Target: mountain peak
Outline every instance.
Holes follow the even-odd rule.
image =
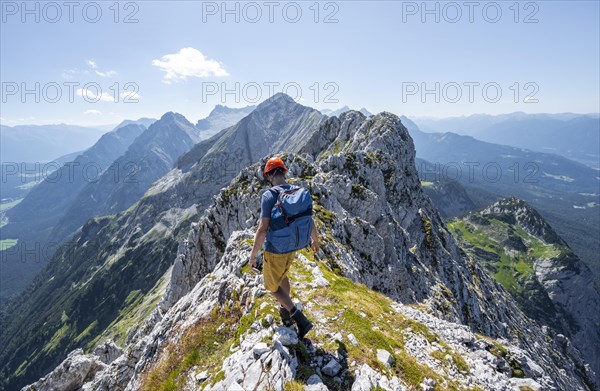
[[[526,211],[529,213],[537,213],[527,202],[515,196],[511,196],[500,200],[492,204],[491,207],[500,208],[506,210],[512,210],[515,212],[522,210]]]
[[[133,124],[143,125],[145,128],[149,127],[152,123],[156,122],[156,119],[152,118],[143,117],[136,120],[130,120],[128,119],[124,120],[113,129],[114,130]]]
[[[216,115],[233,113],[234,112],[242,111],[246,112],[250,111],[255,108],[255,105],[251,105],[239,108],[232,108],[224,105],[218,104],[217,104],[210,113],[208,117],[213,117]]]
[[[519,198],[513,196],[500,200],[485,208],[480,213],[481,215],[498,217],[506,220],[511,223],[517,223],[526,231],[530,234],[542,239],[549,244],[555,244],[566,245],[559,236],[538,212],[526,202]]]
[[[362,107],[359,111],[363,114],[368,117],[368,116],[373,115],[371,112],[364,107]]]
[[[174,124],[179,127],[183,128],[193,139],[197,142],[197,133],[198,131],[193,124],[188,121],[186,117],[181,114],[174,112],[167,112],[157,121],[150,126],[150,129],[158,125]]]
[[[257,110],[262,110],[268,107],[288,105],[294,104],[299,105],[297,102],[288,95],[284,93],[276,93],[261,103],[257,106]]]
[[[373,115],[373,114],[364,107],[363,107],[359,110],[355,110],[346,105],[344,105],[344,106],[338,109],[334,110],[328,109],[324,109],[320,110],[322,113],[331,117],[336,117],[346,112],[351,111],[356,111],[360,112],[365,116],[367,117]]]
[[[160,119],[162,121],[167,121],[171,120],[172,121],[179,121],[183,120],[187,122],[188,122],[186,118],[182,115],[178,113],[169,111],[164,114],[163,115]]]

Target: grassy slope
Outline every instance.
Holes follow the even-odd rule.
[[[547,244],[524,231],[518,224],[512,225],[498,219],[486,216],[482,218],[457,220],[448,223],[448,228],[470,254],[479,261],[494,278],[508,291],[513,295],[523,310],[531,316],[546,323],[551,323],[555,310],[549,298],[542,285],[537,281],[533,267],[535,260],[543,258],[572,259],[566,256],[571,252],[569,248],[553,244]],[[569,263],[565,261],[564,267],[570,267]],[[509,244],[517,242],[516,246]],[[524,247],[520,248],[521,243]]]
[[[298,261],[294,262],[290,272],[294,294],[301,297],[301,301],[313,303],[311,307],[304,310],[310,319],[337,318],[335,321],[317,325],[321,332],[309,335],[313,344],[332,355],[338,349],[348,354],[348,362],[354,361],[357,367],[365,363],[389,375],[397,375],[403,381],[416,389],[425,377],[435,379],[439,390],[461,390],[458,384],[447,380],[427,366],[419,363],[404,349],[404,331],[410,330],[423,336],[430,342],[438,342],[442,347],[431,355],[443,364],[449,365],[445,355],[450,355],[458,368],[466,373],[470,370],[462,356],[445,344],[425,326],[398,313],[392,307],[392,301],[385,296],[335,273],[324,263],[314,258],[312,251],[302,250],[303,255],[317,264],[329,283],[330,287],[311,289],[306,287],[312,278],[311,273]],[[142,390],[180,390],[189,372],[200,373],[207,370],[210,375],[208,382],[213,384],[223,379],[225,374],[221,370],[222,361],[229,355],[230,347],[239,343],[239,338],[253,330],[249,327],[256,321],[262,321],[269,313],[280,323],[277,303],[272,296],[266,295],[254,300],[253,311],[243,316],[242,304],[235,298],[233,307],[215,308],[208,317],[200,320],[189,329],[182,340],[165,348],[161,361],[145,374]],[[306,351],[301,343],[291,349],[299,361],[296,380],[286,386],[286,390],[298,389],[315,371],[308,364]],[[376,349],[385,349],[393,354],[395,361],[391,368],[387,368],[376,360]],[[357,347],[329,337],[338,333],[345,335],[352,332],[360,343]],[[323,381],[333,389],[345,389],[343,385],[338,385],[330,378],[323,376]],[[241,273],[250,273],[246,264]],[[353,380],[349,370],[347,381]],[[266,340],[267,345],[272,345],[272,341]],[[260,310],[262,303],[267,304]]]
[[[306,258],[317,265],[330,285],[326,287],[314,288],[310,286],[313,276],[309,269],[297,260],[292,265],[289,275],[292,285],[292,295],[304,303],[312,303],[303,310],[313,320],[323,319],[308,336],[317,349],[335,355],[334,351],[343,351],[351,367],[341,384],[326,376],[322,376],[325,383],[333,390],[350,388],[353,370],[365,363],[387,375],[396,375],[412,390],[420,389],[419,385],[426,377],[436,380],[436,390],[459,390],[464,388],[423,364],[410,355],[405,348],[405,333],[415,333],[440,347],[429,354],[443,366],[454,365],[460,372],[467,374],[471,370],[462,355],[447,345],[424,325],[395,311],[389,298],[341,275],[338,267],[329,260],[318,260],[309,248],[300,252]],[[277,301],[268,294],[255,299],[250,313],[243,315],[244,305],[235,293],[232,298],[233,305],[222,308],[214,308],[207,318],[201,319],[187,330],[183,339],[164,348],[160,360],[143,375],[142,390],[164,391],[181,389],[190,373],[197,374],[207,370],[210,376],[206,381],[212,384],[224,379],[225,375],[221,369],[222,362],[230,353],[230,347],[239,343],[241,337],[254,331],[250,326],[257,321],[263,322],[268,313],[280,324]],[[295,381],[286,384],[286,390],[301,390],[307,379],[315,372],[309,364],[308,355],[302,343],[291,348],[299,363]],[[315,203],[316,223],[320,232],[324,232],[323,241],[332,240],[329,227],[335,215]],[[386,349],[394,356],[394,363],[391,368],[386,368],[376,358],[377,349]],[[333,338],[338,332],[345,336],[352,332],[360,344],[354,346]],[[494,341],[497,351],[490,351],[499,357],[503,356],[503,347]],[[242,274],[251,273],[247,263],[241,270]],[[250,249],[253,241],[245,239],[243,245]],[[514,368],[514,376],[519,376],[520,368]],[[264,340],[269,346],[273,341]],[[447,358],[447,354],[452,358],[450,363]],[[210,274],[204,278],[213,278]],[[479,390],[475,387],[469,390]]]
[[[122,254],[115,251],[118,246],[113,240],[123,223],[124,213],[117,215],[94,218],[102,229],[88,239],[87,245],[76,246],[76,241],[69,244],[39,276],[18,305],[18,310],[2,332],[3,346],[0,350],[0,360],[3,364],[0,379],[0,387],[15,388],[35,381],[61,362],[68,352],[80,346],[89,352],[97,342],[105,338],[114,338],[119,344],[124,341],[131,327],[138,325],[149,315],[160,298],[165,283],[159,279],[170,266],[176,254],[178,241],[189,225],[189,221],[182,222],[175,231],[177,238],[168,237],[154,238],[153,246],[136,246],[128,249]],[[148,259],[161,260],[155,263],[148,263]]]

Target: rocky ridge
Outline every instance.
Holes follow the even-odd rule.
[[[392,389],[459,385],[463,388],[474,386],[504,389],[519,384],[546,389],[589,389],[593,387],[591,374],[568,339],[536,324],[523,315],[509,295],[457,246],[429,199],[422,192],[414,164],[412,140],[396,116],[385,112],[368,118],[357,112],[348,112],[338,118],[329,118],[297,155],[285,154],[292,181],[309,187],[315,198],[315,210],[325,255],[320,260],[309,253],[303,254],[311,270],[308,276],[298,270],[297,281],[305,277],[309,290],[297,292],[302,302],[321,304],[306,305],[306,312],[315,318],[325,310],[325,318],[345,328],[324,331],[339,333],[346,348],[332,352],[316,332],[314,350],[291,349],[294,334],[275,327],[267,312],[274,309],[256,277],[242,271],[249,251],[249,240],[258,218],[261,183],[257,174],[258,164],[242,172],[218,197],[197,223],[192,223],[188,238],[179,244],[177,257],[171,271],[168,292],[147,322],[130,337],[124,353],[105,370],[98,371],[82,389],[138,389],[149,381],[183,381],[187,389],[205,388],[194,383],[203,378],[232,389],[244,389],[242,384],[259,385],[262,379],[286,383],[307,372],[306,367],[320,369],[303,380],[307,387],[321,387],[314,374],[331,389],[339,381],[326,377],[337,369],[332,357],[346,372],[340,383],[352,387],[374,383]],[[204,335],[220,335],[225,349],[202,347],[217,358],[217,367],[196,372],[194,357],[174,364],[169,347],[185,348],[187,335]],[[449,357],[468,374],[477,368],[477,376],[468,377],[459,370],[432,369],[418,353],[424,345]],[[268,359],[280,369],[280,379],[257,370]],[[321,273],[330,287],[310,286],[312,274]],[[223,329],[202,334],[206,327],[197,324],[224,324]],[[233,361],[245,363],[255,371],[242,370],[243,380]],[[351,294],[344,310],[334,304]],[[344,334],[351,329],[359,335],[344,341]],[[248,356],[246,361],[226,358],[235,354]],[[416,368],[430,378],[411,377]],[[364,293],[369,302],[360,301],[354,292]],[[459,330],[454,337],[441,333],[445,330]],[[466,356],[463,361],[452,356],[457,351]],[[353,339],[365,350],[354,350]],[[257,332],[266,347],[256,340]],[[167,378],[176,369],[178,376]]]
[[[317,129],[324,116],[313,109],[297,104],[289,97],[279,94],[264,102],[242,121],[208,140],[201,141],[179,159],[169,172],[155,182],[143,196],[127,209],[113,215],[90,218],[70,241],[58,249],[54,257],[24,292],[11,303],[5,325],[0,330],[0,363],[0,386],[15,389],[35,380],[60,363],[72,349],[81,347],[89,351],[101,339],[110,338],[121,344],[125,341],[128,329],[137,327],[145,319],[164,292],[167,279],[164,275],[172,265],[177,252],[178,243],[187,233],[190,223],[212,203],[212,197],[246,166],[275,150],[262,140],[268,139],[279,146],[286,142],[296,150],[302,146],[301,141]],[[168,124],[176,125],[186,119],[169,112],[165,117]]]

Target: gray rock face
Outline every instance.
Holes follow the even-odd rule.
[[[298,337],[296,333],[291,328],[287,327],[281,327],[277,329],[274,339],[278,341],[283,345],[286,346],[294,345],[298,343]]]
[[[123,354],[123,350],[112,341],[106,341],[96,347],[94,351],[94,355],[98,357],[100,361],[105,364],[109,364],[113,362],[118,357]]]
[[[329,390],[327,386],[323,383],[321,379],[317,374],[312,374],[308,379],[304,388],[305,391],[327,391]]]
[[[479,376],[464,374],[454,367],[439,368],[425,354],[437,348],[420,334],[409,332],[405,337],[407,351],[420,362],[429,363],[446,378],[455,380],[465,387],[475,385],[488,389],[506,389],[511,382],[504,363],[487,355],[487,342],[475,343],[474,332],[506,341],[507,355],[519,361],[524,375],[549,390],[568,389],[586,390],[585,379],[589,380],[579,353],[566,338],[552,335],[524,316],[510,296],[459,248],[421,188],[414,164],[414,146],[406,129],[394,114],[384,113],[366,118],[359,112],[346,112],[338,118],[328,118],[298,151],[285,156],[290,178],[311,190],[319,207],[314,210],[322,224],[319,229],[323,238],[323,249],[328,265],[335,266],[347,277],[385,294],[396,302],[396,311],[406,314],[438,333],[442,341],[466,356],[467,363]],[[116,389],[133,390],[139,388],[142,375],[163,357],[162,346],[179,341],[185,330],[216,307],[224,307],[235,295],[244,304],[244,311],[253,311],[255,300],[265,294],[260,277],[240,272],[250,249],[245,240],[251,238],[258,221],[261,186],[256,164],[244,170],[220,193],[198,221],[191,224],[187,238],[180,243],[170,277],[167,293],[155,312],[127,343],[126,352],[113,362],[110,369],[97,373],[86,389],[102,390],[109,385]],[[233,347],[221,368],[223,378],[205,390],[282,388],[285,383],[295,378],[298,361],[281,339],[282,330],[267,322],[256,320],[240,338],[239,345]],[[354,368],[356,378],[352,390],[370,389],[373,385],[392,390],[402,390],[406,387],[398,377],[386,375],[365,365]],[[173,190],[178,173],[155,186],[156,194]],[[253,349],[265,339],[272,341],[271,350],[257,357]],[[267,110],[254,119],[260,123],[275,114]],[[417,303],[427,307],[428,315],[409,306]],[[297,145],[294,136],[284,137],[291,146]],[[191,375],[187,387],[194,388],[197,382]],[[191,173],[194,164],[186,168]]]
[[[221,105],[217,105],[210,113],[208,117],[202,119],[197,122],[196,127],[201,132],[200,135],[201,140],[209,139],[210,138],[222,130],[230,127],[249,114],[257,107],[255,106],[248,106],[241,108],[231,108]]]
[[[435,182],[423,187],[424,192],[432,201],[436,207],[437,207],[442,218],[446,218],[460,215],[473,210],[477,207],[468,195],[463,186],[456,182],[448,181],[446,182]]]
[[[351,344],[356,347],[359,344],[355,336],[351,333],[347,336]]]
[[[360,368],[355,371],[355,380],[351,389],[353,391],[370,391],[378,387],[385,390],[394,391],[405,391],[406,387],[401,384],[397,376],[395,376],[390,379],[371,368],[367,364],[363,364]]]
[[[262,342],[254,346],[253,351],[255,358],[259,358],[265,353],[269,352],[270,350],[266,343]]]
[[[70,353],[68,357],[55,369],[49,374],[35,383],[22,389],[22,391],[52,391],[57,390],[72,391],[80,389],[84,384],[94,378],[95,374],[107,367],[99,357],[93,357],[83,354],[83,350],[79,349]]]

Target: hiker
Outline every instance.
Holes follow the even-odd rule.
[[[307,190],[286,183],[285,176],[287,169],[281,158],[273,157],[266,162],[263,177],[273,186],[263,193],[261,203],[261,219],[255,235],[254,244],[251,254],[250,263],[251,268],[256,271],[256,258],[259,250],[264,244],[263,257],[264,261],[263,270],[264,284],[266,289],[271,292],[280,304],[280,313],[282,321],[285,326],[290,326],[294,320],[298,328],[298,335],[301,340],[313,326],[300,309],[295,306],[290,297],[290,285],[287,274],[297,250],[310,245],[315,252],[319,251],[318,236],[312,216],[312,199]]]

